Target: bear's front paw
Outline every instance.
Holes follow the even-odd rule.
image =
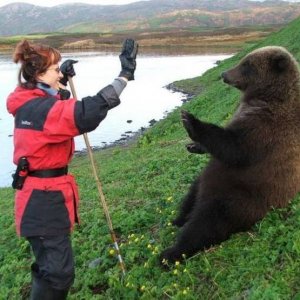
[[[197,138],[197,124],[201,122],[197,119],[191,114],[186,111],[182,110],[181,113],[181,118],[183,125],[188,133],[190,138],[193,140],[196,140]]]
[[[166,249],[161,253],[160,258],[160,262],[162,266],[167,267],[169,263],[170,264],[174,264],[177,261],[182,261],[183,259],[182,253],[175,248],[177,247],[171,247]]]
[[[191,153],[202,154],[207,153],[206,149],[199,143],[195,142],[191,143],[190,143],[186,145],[186,149]]]

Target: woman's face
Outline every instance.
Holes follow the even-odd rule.
[[[56,64],[50,65],[46,72],[39,75],[38,74],[37,81],[40,82],[47,84],[52,88],[59,90],[59,81],[63,76],[59,68],[59,66],[57,62]]]

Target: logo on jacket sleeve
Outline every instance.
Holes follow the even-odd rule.
[[[31,127],[33,126],[33,122],[32,122],[25,120],[21,120],[21,125]]]
[[[29,101],[19,108],[16,114],[15,119],[15,127],[21,129],[27,129],[41,131],[43,130],[49,112],[57,100],[54,98],[40,97],[42,98],[36,98]]]

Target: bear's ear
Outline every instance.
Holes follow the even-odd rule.
[[[271,66],[274,71],[279,72],[279,73],[284,71],[288,68],[289,60],[286,54],[281,53],[274,55],[271,59]]]

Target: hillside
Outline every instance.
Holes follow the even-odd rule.
[[[44,7],[21,3],[13,3],[0,8],[0,35],[7,36],[22,34],[53,32],[95,32],[107,33],[123,31],[147,31],[167,29],[177,29],[192,28],[196,30],[202,27],[230,27],[256,25],[285,24],[300,15],[300,3],[290,3],[278,0],[264,2],[243,0],[238,1],[232,0],[219,0],[215,1],[205,0],[152,0],[124,5],[108,5],[110,6],[79,4],[58,5],[53,7]]]
[[[195,176],[207,163],[208,157],[204,155],[193,155],[186,152],[185,145],[189,140],[181,124],[179,115],[180,109],[177,109],[150,129],[138,140],[126,146],[103,150],[95,153],[101,179],[107,199],[115,229],[118,234],[122,253],[127,269],[127,274],[123,279],[114,255],[108,230],[98,198],[87,157],[76,157],[70,168],[72,173],[77,177],[81,195],[81,226],[76,229],[72,237],[76,261],[76,280],[69,299],[185,299],[192,300],[223,299],[249,299],[253,300],[270,299],[299,299],[300,293],[299,281],[300,271],[300,199],[298,195],[287,209],[273,210],[249,232],[237,234],[221,245],[210,249],[166,271],[162,271],[158,265],[158,253],[173,240],[176,229],[169,225],[181,200]],[[196,94],[192,100],[182,107],[207,121],[223,125],[229,120],[239,100],[239,92],[227,86],[220,81],[220,73],[234,65],[246,54],[256,48],[267,45],[278,45],[287,47],[300,62],[300,19],[297,19],[281,30],[254,45],[250,45],[241,52],[208,71],[203,76],[178,82],[176,86]],[[30,250],[26,241],[15,237],[13,221],[13,193],[11,189],[0,189],[0,225],[2,229],[0,237],[0,299],[25,299],[29,292],[30,284]],[[90,268],[89,263],[100,257],[100,264]]]

